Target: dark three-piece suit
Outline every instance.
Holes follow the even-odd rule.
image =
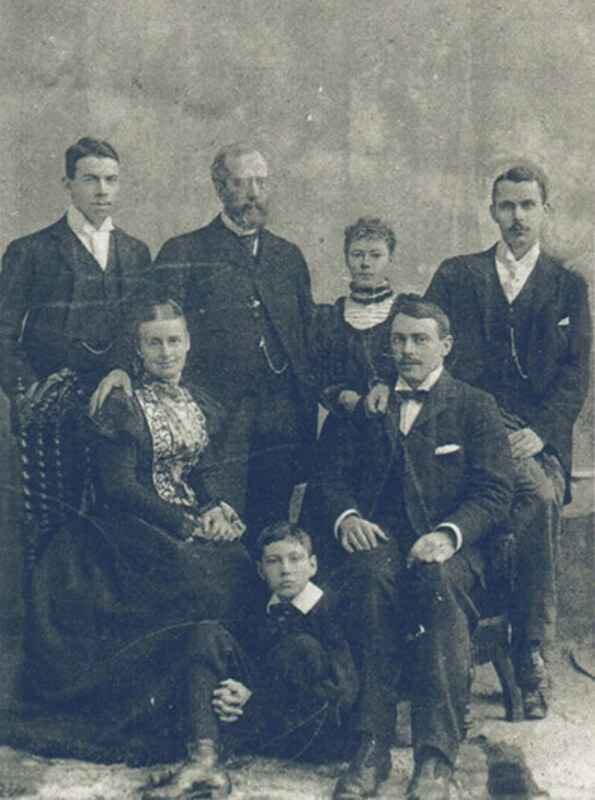
[[[587,287],[582,277],[542,251],[533,270],[517,297],[510,304],[501,287],[495,264],[496,246],[485,252],[448,259],[437,270],[426,293],[426,299],[436,303],[449,315],[455,344],[446,364],[453,375],[493,394],[497,401],[509,431],[525,427],[533,429],[544,442],[544,451],[531,458],[514,458],[515,488],[512,513],[517,541],[519,578],[512,608],[515,645],[520,652],[531,643],[544,644],[552,639],[556,613],[555,556],[563,499],[569,500],[569,480],[572,461],[572,430],[589,388],[591,329]]]
[[[4,254],[0,279],[0,386],[11,397],[20,380],[25,388],[66,366],[74,369],[91,390],[112,367],[128,367],[132,354],[131,339],[125,329],[129,320],[128,303],[140,294],[150,266],[150,254],[146,245],[117,228],[111,233],[107,268],[105,272],[71,229],[65,216],[51,226],[12,242]]]
[[[224,448],[224,468],[230,486],[226,496],[245,520],[253,536],[267,523],[287,517],[289,500],[294,484],[303,478],[303,466],[315,434],[317,404],[314,378],[309,357],[308,334],[313,306],[308,268],[298,247],[266,230],[259,232],[256,256],[218,217],[205,227],[167,241],[156,258],[153,279],[155,290],[180,302],[187,318],[191,339],[189,363],[193,379],[226,407],[230,415],[228,440]]]
[[[336,520],[347,509],[356,509],[364,519],[377,523],[389,536],[389,541],[370,551],[347,553],[338,542],[333,543],[336,569],[331,580],[342,596],[345,627],[360,677],[360,694],[350,723],[353,730],[372,733],[389,743],[395,719],[397,681],[406,651],[405,639],[412,640],[411,654],[414,661],[405,668],[412,691],[413,742],[416,753],[426,746],[436,747],[454,762],[463,730],[464,713],[470,690],[470,627],[477,616],[470,594],[483,575],[483,543],[497,525],[506,519],[511,494],[509,445],[495,402],[488,395],[452,378],[445,371],[430,391],[408,435],[400,433],[398,399],[392,395],[386,416],[367,419],[363,414],[344,419],[328,416],[323,432],[315,472],[305,500],[307,518],[320,520],[320,536],[332,537]],[[405,568],[407,555],[416,539],[446,521],[458,526],[462,534],[462,549],[445,563]]]

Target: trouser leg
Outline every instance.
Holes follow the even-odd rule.
[[[330,675],[330,665],[323,647],[317,639],[307,634],[300,633],[286,636],[267,653],[260,670],[259,688],[252,711],[251,724],[262,732],[258,748],[261,752],[289,758],[296,758],[310,748],[325,724],[331,708],[325,689],[325,683]]]
[[[472,659],[471,655],[470,624],[474,624],[478,615],[469,595],[475,581],[474,575],[465,558],[458,554],[443,564],[427,564],[416,566],[408,577],[407,595],[411,601],[408,605],[416,616],[420,627],[412,646],[412,737],[415,757],[425,748],[435,748],[447,757],[451,763],[455,762],[460,742],[463,738],[465,713],[470,694]]]
[[[515,650],[521,650],[531,643],[545,644],[552,641],[555,633],[557,597],[556,582],[556,555],[564,493],[564,473],[556,458],[545,453],[532,458],[514,460],[515,482],[512,512],[517,548],[517,577],[511,605],[511,617]]]
[[[209,739],[215,740],[219,739],[220,723],[212,707],[213,691],[223,679],[233,678],[242,682],[251,683],[251,667],[248,658],[241,647],[232,635],[217,622],[201,622],[191,629],[189,636],[188,715],[190,740]]]
[[[395,727],[401,629],[397,577],[402,562],[397,544],[392,539],[386,544],[381,544],[376,550],[346,554],[343,565],[331,579],[341,595],[341,609],[345,634],[351,648],[360,683],[360,690],[348,723],[351,731],[370,733],[385,741],[390,741]]]
[[[221,481],[248,529],[244,537],[245,544],[252,550],[256,538],[266,525],[288,518],[290,501],[295,483],[300,479],[300,463],[305,451],[304,442],[303,413],[295,379],[289,370],[281,375],[268,374],[255,381],[254,390],[237,399],[237,407],[231,410],[227,428],[221,448],[221,459],[226,466],[221,475]]]

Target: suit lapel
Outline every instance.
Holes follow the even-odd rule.
[[[428,479],[428,458],[432,458],[438,439],[437,433],[439,422],[438,417],[452,403],[456,385],[448,372],[444,371],[438,381],[430,391],[409,433],[404,439],[404,450],[403,494],[405,506],[412,529],[420,535],[431,530],[433,523],[432,509],[428,507],[425,486]]]
[[[496,298],[499,294],[504,296],[495,265],[496,244],[489,250],[472,257],[469,263],[469,270],[473,283],[480,313],[479,317],[483,325],[485,339],[489,340],[492,327],[492,312],[497,307]]]
[[[66,269],[73,274],[79,261],[77,244],[80,244],[71,230],[67,222],[65,215],[58,221],[52,234],[56,240],[60,257],[59,266]]]
[[[429,392],[427,398],[423,403],[421,408],[410,430],[407,438],[409,438],[413,432],[417,432],[425,426],[448,406],[450,395],[452,388],[452,379],[448,372],[444,371],[437,382]]]
[[[116,264],[119,265],[120,272],[123,278],[129,277],[129,273],[134,273],[136,266],[135,252],[131,244],[129,237],[119,228],[114,228],[112,235],[112,239],[114,247],[116,260]]]
[[[533,313],[537,313],[541,308],[555,296],[557,283],[557,273],[553,264],[547,254],[541,253],[531,274],[517,298],[517,301],[520,305],[526,297],[530,297],[530,302]]]
[[[495,305],[494,298],[496,294],[503,294],[495,264],[497,244],[485,252],[471,257],[469,264],[469,272],[474,283],[477,298],[486,323],[486,331],[491,330],[490,314]],[[556,285],[556,270],[547,254],[541,252],[534,269],[522,290],[518,296],[517,301],[522,299],[527,293],[531,293],[531,304],[535,312],[540,309],[550,300],[554,293]]]
[[[400,435],[400,406],[393,392],[391,392],[386,412],[384,416],[384,431],[390,442],[391,448],[391,454],[394,453],[397,441]]]
[[[253,279],[261,298],[274,325],[283,341],[289,331],[286,331],[287,325],[292,325],[293,316],[287,316],[287,299],[283,284],[285,277],[279,268],[279,263],[275,258],[273,238],[265,229],[261,235],[259,244],[260,250],[258,259],[255,268],[253,265]]]

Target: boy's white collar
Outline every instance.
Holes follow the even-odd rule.
[[[311,581],[306,584],[306,586],[289,602],[303,614],[307,615],[319,601],[324,594],[323,590]],[[276,593],[273,593],[267,605],[267,613],[270,611],[271,607],[282,602]]]

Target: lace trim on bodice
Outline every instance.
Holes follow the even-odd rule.
[[[196,497],[194,491],[186,482],[187,475],[196,464],[209,443],[206,419],[204,414],[187,389],[155,381],[146,380],[135,392],[145,416],[151,434],[153,447],[153,483],[158,494],[162,499],[175,504],[190,507],[196,505]]]

